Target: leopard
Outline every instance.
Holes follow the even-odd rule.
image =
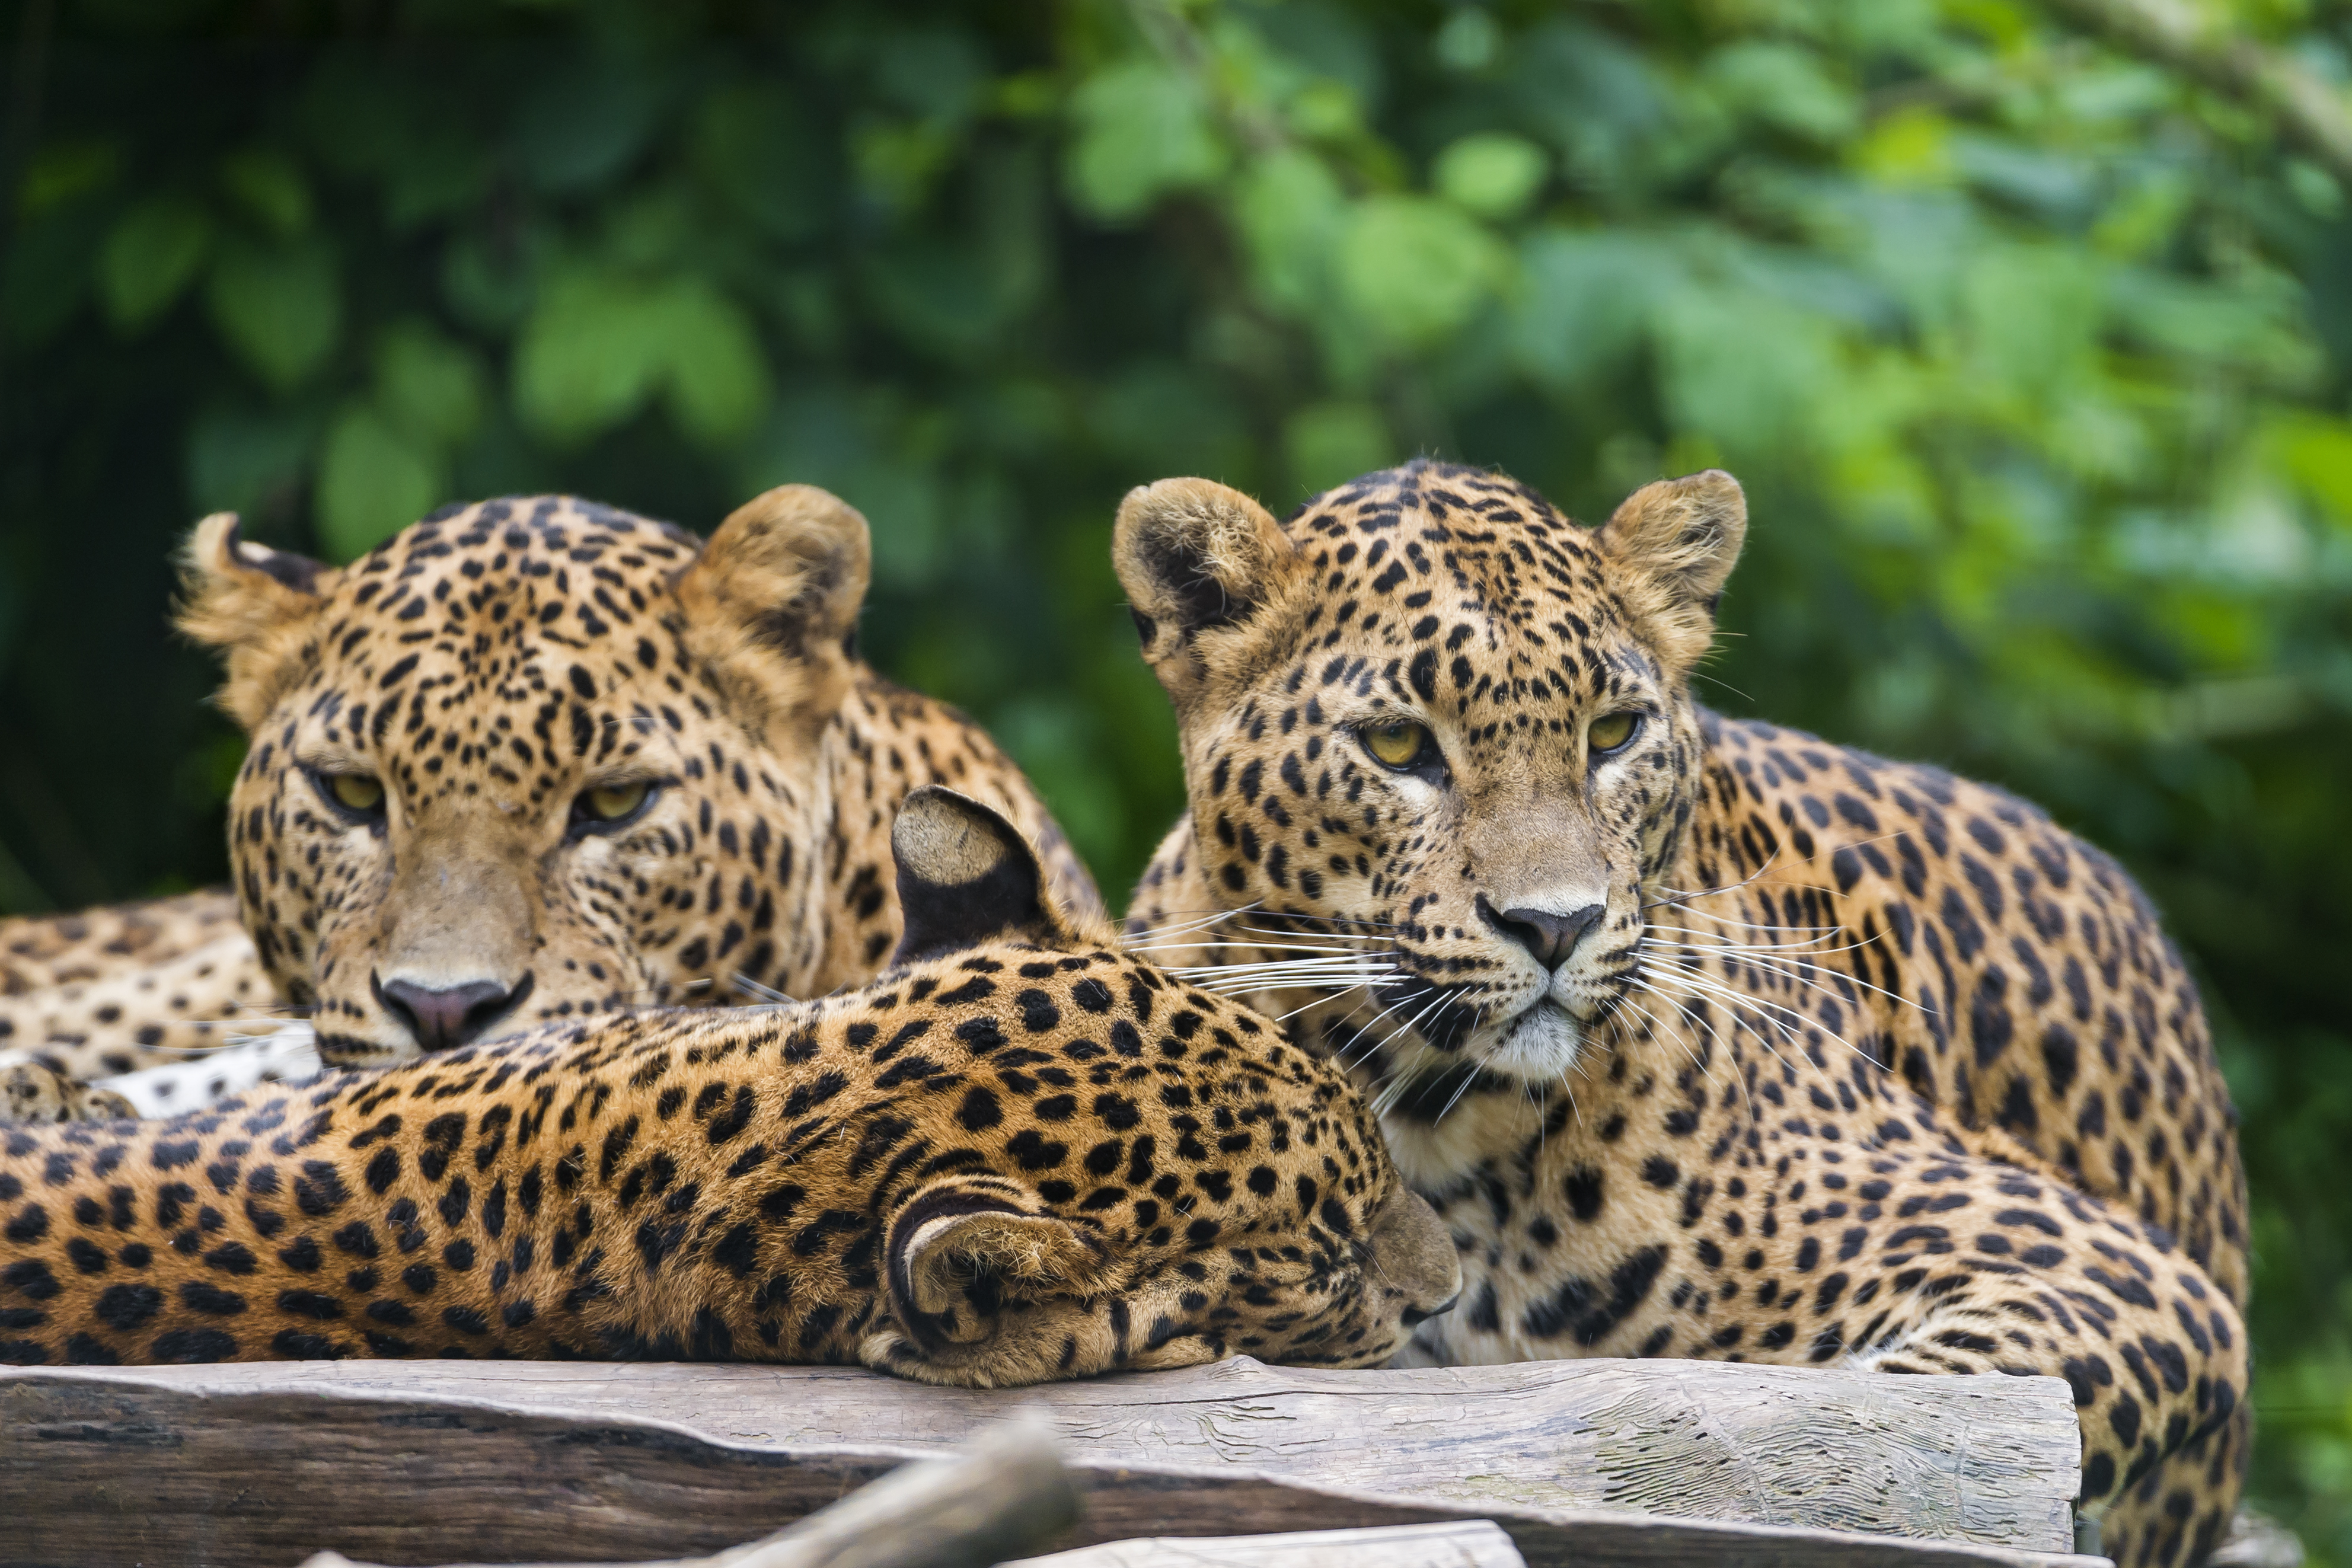
[[[47,1082],[47,1115],[79,1115],[84,1081],[142,1093],[149,1114],[327,1066],[385,1065],[466,1045],[491,1030],[646,1005],[714,1003],[747,995],[813,998],[872,978],[900,934],[888,857],[888,823],[908,789],[937,782],[990,800],[1041,843],[1056,896],[1084,915],[1104,908],[1089,876],[1018,767],[961,712],[887,681],[858,655],[856,627],[870,576],[869,528],[862,514],[826,490],[787,484],[745,503],[702,541],[681,528],[568,496],[507,497],[440,509],[340,570],[245,538],[234,514],[205,518],[186,545],[180,630],[224,659],[218,702],[249,738],[226,810],[232,888],[77,916],[0,924],[0,1074]],[[239,1055],[209,1049],[237,1036],[260,1040]]]
[[[2195,984],[2150,904],[2115,861],[2004,790],[1701,706],[1690,690],[1748,528],[1745,492],[1719,470],[1646,485],[1590,528],[1505,474],[1423,460],[1327,490],[1279,522],[1253,498],[1206,479],[1162,479],[1121,502],[1112,548],[1143,653],[1173,706],[1189,803],[1137,886],[1127,936],[1166,962],[1228,965],[1234,985],[1364,1085],[1406,1178],[1444,1214],[1465,1259],[1465,1305],[1417,1334],[1415,1354],[1452,1362],[1622,1354],[1853,1364],[1889,1371],[2051,1374],[2073,1388],[2085,1446],[2077,1519],[2124,1563],[2173,1563],[2203,1556],[2228,1521],[2248,1453],[2245,1191],[2232,1109]]]
[[[1378,1364],[1459,1292],[1460,1263],[1444,1227],[1395,1171],[1369,1106],[1349,1079],[1251,1010],[1121,949],[1108,917],[1061,908],[1034,850],[1009,818],[971,798],[929,785],[908,795],[891,832],[901,934],[888,967],[866,986],[808,1002],[587,1014],[304,1087],[258,1089],[173,1118],[14,1128],[0,1137],[0,1363],[73,1365],[401,1357],[707,1360],[853,1364],[931,1384],[985,1387],[1195,1364],[1234,1354],[1324,1368]]]

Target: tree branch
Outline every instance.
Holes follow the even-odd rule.
[[[2098,35],[2119,47],[2168,67],[2273,115],[2289,137],[2326,167],[2352,196],[2352,109],[2332,85],[2297,61],[2254,40],[2204,23],[2190,8],[2170,0],[2049,0],[2049,9],[2081,29]]]

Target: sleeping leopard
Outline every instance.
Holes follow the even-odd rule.
[[[1114,549],[1145,653],[1175,706],[1191,806],[1144,874],[1128,935],[1168,962],[1258,965],[1260,1003],[1364,1084],[1405,1176],[1448,1219],[1468,1274],[1464,1307],[1417,1335],[1416,1355],[1448,1362],[1615,1354],[1843,1363],[1895,1371],[2051,1373],[2073,1385],[2085,1439],[2080,1515],[2125,1564],[2194,1561],[2221,1537],[2248,1456],[2245,1197],[2231,1111],[2194,986],[2147,901],[2113,861],[2000,790],[1698,706],[1688,689],[1748,526],[1740,487],[1720,472],[1645,486],[1599,528],[1577,527],[1527,486],[1482,471],[1420,462],[1327,492],[1279,523],[1248,497],[1203,480],[1163,480],[1126,498]]]
[[[380,1071],[252,1092],[174,1119],[9,1129],[0,1145],[0,1363],[104,1364],[359,1356],[679,1358],[854,1364],[937,1384],[988,1386],[1195,1364],[1242,1351],[1273,1361],[1339,1367],[1378,1364],[1459,1291],[1457,1256],[1440,1221],[1398,1178],[1368,1107],[1345,1078],[1239,1004],[1210,996],[1118,949],[1107,920],[1060,914],[1035,856],[1004,816],[941,789],[912,792],[893,831],[903,931],[891,969],[866,988],[817,1002],[748,1009],[659,1009],[551,1023]]]
[[[566,497],[506,498],[437,512],[341,570],[241,538],[231,515],[199,523],[187,550],[182,630],[225,655],[222,703],[251,738],[227,810],[233,890],[58,919],[0,921],[0,1113],[25,1119],[121,1113],[79,1082],[194,1058],[186,1071],[147,1072],[120,1083],[151,1114],[316,1066],[306,1043],[333,1066],[389,1065],[527,1023],[649,1004],[705,1004],[767,992],[810,998],[872,977],[900,928],[887,859],[888,821],[909,789],[939,782],[990,801],[1043,845],[1055,896],[1087,915],[1102,909],[1091,882],[1016,766],[959,713],[882,680],[856,656],[855,625],[869,578],[866,521],[824,490],[787,485],[729,516],[706,545],[675,527]],[[269,1037],[242,1052],[196,1055],[239,1034]]]

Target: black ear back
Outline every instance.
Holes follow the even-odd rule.
[[[904,933],[892,962],[903,964],[935,958],[1008,937],[1050,941],[1058,932],[1044,893],[1042,873],[1034,852],[1016,828],[997,812],[977,801],[938,786],[925,786],[908,795],[891,831]]]

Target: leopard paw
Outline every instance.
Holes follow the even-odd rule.
[[[37,1062],[20,1062],[0,1067],[0,1123],[37,1124],[135,1119],[138,1113],[131,1103],[119,1093],[76,1082],[51,1068]]]

